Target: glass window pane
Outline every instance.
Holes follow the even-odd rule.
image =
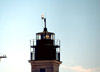
[[[40,72],[45,72],[45,71],[44,67],[43,69],[40,69]]]

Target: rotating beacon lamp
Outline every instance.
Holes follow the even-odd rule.
[[[48,32],[46,26],[46,17],[45,19],[43,14],[41,18],[44,20],[44,28],[43,32],[36,33],[36,40],[30,40],[30,60],[29,61],[31,65],[31,72],[59,72],[59,65],[61,64],[60,57],[60,41],[59,40],[55,40],[55,34],[51,32]]]

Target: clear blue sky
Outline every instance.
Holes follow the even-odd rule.
[[[5,54],[7,55],[7,59],[2,59],[0,63],[0,72],[31,72],[31,68],[29,63],[28,62],[29,58],[30,60],[30,45],[29,40],[31,39],[35,39],[35,35],[38,31],[39,32],[43,31],[43,24],[41,18],[41,14],[44,13],[46,18],[47,18],[47,25],[48,31],[53,32],[56,34],[56,39],[60,39],[61,41],[61,57],[62,63],[60,67],[60,72],[100,72],[100,0],[0,0],[0,52],[1,54]]]

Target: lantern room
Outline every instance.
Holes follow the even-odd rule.
[[[47,39],[54,40],[55,38],[55,34],[51,32],[45,31],[37,33],[36,34],[36,40],[40,40]]]

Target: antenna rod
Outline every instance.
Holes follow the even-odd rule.
[[[46,24],[46,17],[45,19],[43,14],[42,13],[41,17],[44,21],[44,31],[47,31]]]
[[[45,27],[46,29],[46,18],[44,18]]]

